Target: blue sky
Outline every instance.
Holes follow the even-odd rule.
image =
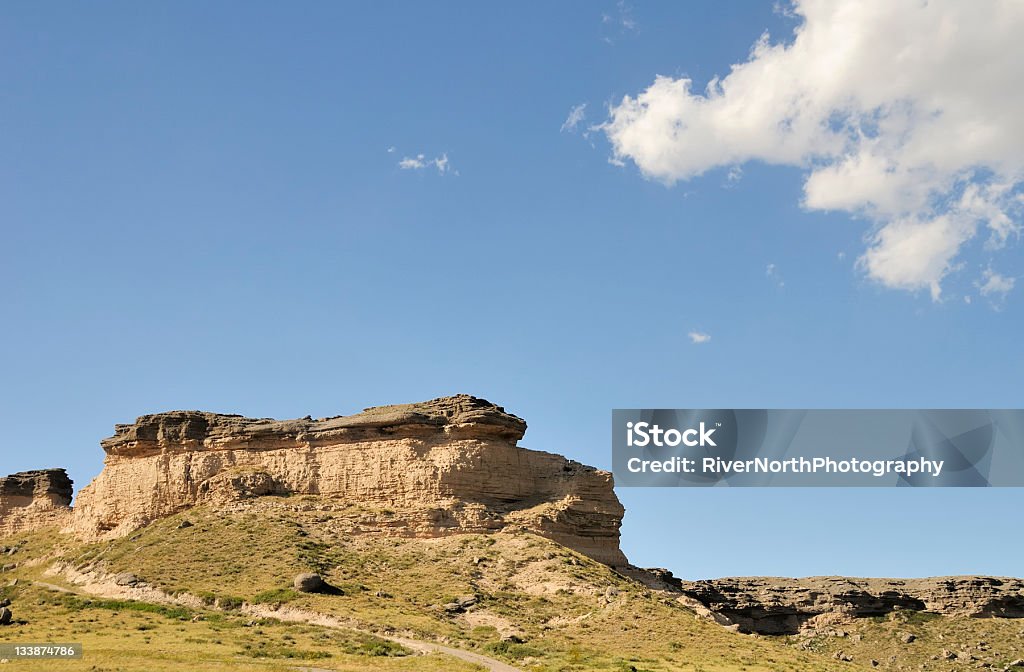
[[[746,110],[763,108],[739,80],[713,104],[656,87],[655,76],[693,80],[693,92],[750,58],[751,70],[777,56],[786,68],[815,59],[793,48],[795,27],[827,24],[827,18],[773,11],[772,2],[486,4],[196,3],[10,3],[0,8],[0,411],[3,472],[64,465],[81,488],[102,468],[98,440],[140,414],[185,407],[275,417],[323,416],[461,392],[487,397],[529,421],[524,444],[604,467],[610,466],[610,410],[615,407],[1024,407],[1020,304],[1012,283],[1023,267],[1012,200],[1020,193],[1017,166],[985,146],[966,158],[927,159],[947,172],[922,172],[905,144],[886,144],[885,131],[852,133],[838,151],[816,136],[792,153],[785,142],[762,147],[734,129],[666,142],[643,116],[675,103],[692,104],[718,130],[731,95]],[[969,573],[1024,575],[1020,490],[618,490],[626,508],[623,550],[639,566],[665,566],[686,577],[763,574],[925,575]],[[845,159],[869,156],[889,160],[886,174],[929,186],[925,206],[896,189],[841,199],[871,180]],[[940,253],[918,260],[919,246],[890,244],[910,230],[910,241],[935,242]],[[993,207],[1009,215],[1005,245],[989,244],[997,230]],[[780,51],[752,55],[751,48],[766,29]],[[843,194],[809,176],[836,168]],[[585,118],[573,128],[564,127],[571,111],[584,103]],[[398,162],[423,154],[424,168],[402,169]],[[941,105],[938,93],[896,93]],[[648,93],[639,112],[622,104]],[[786,112],[796,127],[811,111]]]

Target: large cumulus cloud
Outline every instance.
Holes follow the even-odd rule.
[[[658,76],[647,89],[612,106],[602,129],[612,145],[614,162],[631,161],[648,177],[670,183],[690,179],[710,169],[758,161],[806,168],[803,206],[810,209],[847,211],[873,222],[857,266],[870,278],[892,288],[929,291],[935,300],[940,298],[943,279],[958,266],[964,245],[984,232],[986,248],[996,250],[1018,235],[1024,173],[1024,2],[1017,0],[848,0],[799,0],[791,7],[799,22],[792,39],[776,44],[765,34],[752,48],[746,60],[696,92],[690,79]]]

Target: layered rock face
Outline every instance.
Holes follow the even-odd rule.
[[[71,514],[72,482],[63,468],[21,472],[0,478],[0,536],[5,536],[51,524],[66,524]]]
[[[421,536],[493,531],[514,525],[531,530],[612,566],[627,564],[618,546],[620,524],[624,511],[614,493],[611,474],[550,453],[529,450],[516,446],[526,430],[525,421],[482,399],[462,394],[421,403],[371,408],[352,416],[281,421],[182,410],[141,417],[133,424],[116,426],[115,435],[101,442],[106,454],[104,471],[78,495],[72,529],[84,537],[120,536],[150,521],[202,503],[242,500],[265,495],[306,494],[400,511],[391,533]]]
[[[831,616],[862,617],[883,615],[902,609],[974,617],[1024,617],[1024,583],[1022,579],[970,576],[918,579],[872,579],[833,577],[815,577],[798,579],[754,577],[721,579],[676,583],[684,593],[745,631],[766,634],[793,634],[806,627],[813,627],[815,619]]]

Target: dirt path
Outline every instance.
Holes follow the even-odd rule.
[[[45,588],[52,591],[59,592],[67,593],[76,594],[76,591],[60,586],[54,584],[36,580],[32,582],[35,583],[34,584]]]
[[[254,616],[264,618],[275,618],[283,621],[304,623],[353,631],[392,641],[420,654],[441,653],[478,665],[491,672],[521,672],[521,670],[502,661],[477,653],[426,641],[368,631],[325,614],[285,606],[275,610],[257,605],[244,605],[241,611]],[[140,590],[121,586],[107,582],[96,580],[81,585],[80,591],[41,581],[33,581],[37,585],[57,592],[137,599],[148,602],[159,595],[155,601],[182,604],[193,607],[192,600],[183,600],[151,588],[145,591],[146,595],[140,596]],[[295,668],[304,672],[334,672],[330,670],[310,667]]]
[[[384,637],[410,649],[425,652],[436,652],[443,653],[462,660],[479,665],[492,672],[522,672],[519,669],[501,661],[476,653],[433,643],[399,637]],[[376,637],[382,637],[378,633]]]
[[[300,609],[286,605],[273,609],[259,605],[246,605],[242,608],[245,613],[262,618],[274,618],[284,621],[305,623],[353,631],[394,642],[420,653],[443,653],[483,667],[491,672],[521,672],[521,670],[502,661],[477,653],[428,641],[413,639],[397,635],[390,635],[366,630],[327,615]],[[315,672],[315,668],[303,668],[311,672]]]
[[[505,663],[480,654],[438,644],[399,637],[382,635],[373,633],[377,637],[385,639],[402,645],[407,648],[422,654],[441,653],[478,665],[491,672],[521,672],[521,670]],[[321,668],[309,667],[296,668],[301,672],[334,672],[334,671]]]

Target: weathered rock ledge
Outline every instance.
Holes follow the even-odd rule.
[[[225,505],[270,495],[314,495],[327,500],[394,511],[395,522],[386,533],[430,537],[465,532],[489,532],[509,528],[530,530],[615,567],[627,564],[619,548],[619,529],[624,511],[614,492],[611,474],[550,453],[530,450],[517,446],[526,429],[526,422],[489,402],[466,394],[419,403],[370,408],[357,415],[281,421],[194,411],[178,411],[142,416],[134,423],[115,426],[115,435],[100,442],[106,454],[103,472],[79,493],[68,529],[84,539],[124,535],[151,521],[200,504]]]
[[[743,631],[764,634],[794,634],[801,630],[847,618],[882,616],[898,610],[924,611],[941,614],[975,617],[1024,618],[1024,579],[976,576],[956,576],[918,579],[876,579],[833,577],[785,578],[763,577],[728,578],[697,581],[674,581],[675,585],[687,596],[702,604],[723,622],[735,624]]]
[[[72,482],[64,469],[47,469],[21,472],[0,478],[0,537],[35,528],[42,525],[65,524],[71,518]]]
[[[520,418],[485,400],[467,395],[458,395],[419,403],[373,407],[351,416],[338,416],[315,420],[309,417],[293,420],[254,419],[241,416],[195,411],[176,411],[140,416],[135,423],[115,425],[115,435],[100,442],[108,456],[138,458],[169,452],[232,450],[271,450],[281,448],[314,447],[405,438],[457,440],[467,439],[486,440],[515,445],[525,433],[526,423]]]

